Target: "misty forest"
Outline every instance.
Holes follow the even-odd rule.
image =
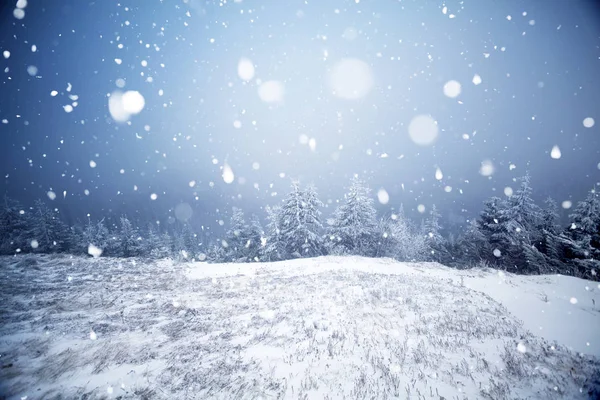
[[[600,6],[593,1],[394,1],[348,0],[322,1],[188,0],[62,1],[14,0],[0,4],[0,175],[0,399],[600,399],[600,123]]]

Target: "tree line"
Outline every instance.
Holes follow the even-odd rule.
[[[435,204],[419,225],[405,217],[402,207],[396,214],[378,218],[373,197],[364,180],[353,178],[343,199],[328,220],[322,221],[322,204],[313,185],[303,187],[297,182],[292,182],[291,190],[280,204],[266,208],[267,219],[264,229],[259,218],[254,215],[247,221],[241,209],[235,207],[223,238],[208,244],[205,236],[197,234],[188,223],[177,224],[161,231],[155,223],[141,229],[124,216],[116,223],[108,224],[102,219],[68,227],[61,219],[57,209],[51,209],[41,200],[36,201],[33,207],[26,209],[17,202],[6,197],[0,213],[0,254],[61,252],[91,255],[91,246],[104,256],[161,258],[167,257],[218,262],[243,262],[276,261],[325,255],[357,255],[369,257],[387,257],[402,261],[434,261],[458,268],[482,265],[524,274],[562,273],[597,280],[597,271],[600,266],[600,198],[596,189],[592,189],[584,200],[578,202],[569,217],[569,225],[560,225],[557,203],[549,198],[542,208],[533,202],[529,175],[519,179],[519,188],[506,198],[493,197],[485,201],[483,209],[477,218],[471,220],[459,235],[443,235],[442,218]]]

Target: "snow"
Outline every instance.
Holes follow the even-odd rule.
[[[31,77],[36,76],[38,72],[38,68],[34,65],[29,65],[27,68],[27,72]]]
[[[179,203],[175,208],[175,215],[177,219],[183,222],[187,221],[192,217],[193,211],[191,207],[188,203]]]
[[[271,80],[263,83],[259,86],[258,91],[259,96],[261,100],[267,103],[278,103],[283,101],[284,91],[284,86],[280,81]]]
[[[228,184],[234,183],[233,182],[235,178],[234,172],[227,162],[223,166],[222,175],[223,181]]]
[[[586,117],[583,121],[583,123],[584,127],[588,128],[592,128],[594,126],[595,122],[594,118],[590,117]]]
[[[425,146],[430,145],[434,143],[438,135],[438,128],[437,124],[434,119],[427,115],[418,115],[412,119],[409,125],[408,129],[411,140],[418,145]]]
[[[108,103],[109,111],[113,119],[118,122],[125,122],[129,120],[131,116],[140,113],[145,106],[145,100],[141,93],[134,90],[123,92],[115,91],[109,96]]]
[[[556,144],[552,149],[550,155],[551,153],[551,158],[556,159],[560,159],[561,157],[561,152],[558,146]]]
[[[472,80],[472,82],[474,85],[478,85],[482,83],[482,79],[479,74],[475,74]]]
[[[145,105],[145,100],[143,96],[137,91],[127,91],[123,94],[122,99],[123,107],[124,111],[130,114],[137,114],[142,111]]]
[[[484,160],[481,164],[480,170],[480,174],[483,176],[487,177],[493,175],[493,174],[495,170],[493,163],[489,160]]]
[[[254,77],[255,72],[255,68],[253,63],[250,59],[244,58],[243,58],[239,60],[238,65],[238,75],[242,80],[249,81]]]
[[[384,188],[380,188],[377,194],[378,202],[384,205],[388,203],[389,201],[389,195],[385,189]]]
[[[102,253],[102,249],[101,249],[96,246],[92,244],[89,244],[88,249],[88,254],[89,254],[95,258],[100,257]]]
[[[444,95],[450,98],[455,98],[459,96],[461,92],[461,85],[458,81],[454,80],[450,80],[444,85],[443,89]]]
[[[406,393],[434,393],[437,397],[500,398],[588,398],[589,383],[600,370],[598,334],[600,317],[592,300],[600,301],[600,288],[585,280],[559,276],[520,276],[488,270],[455,270],[433,263],[401,263],[390,260],[355,257],[323,257],[272,263],[232,264],[179,263],[168,260],[150,261],[123,259],[25,255],[0,258],[4,268],[0,279],[7,301],[0,303],[3,320],[0,330],[0,353],[6,367],[0,370],[2,389],[9,398],[29,397],[98,398],[117,396],[136,399],[142,392],[155,399],[186,398],[192,393],[199,398],[265,398],[404,398]]]
[[[352,58],[347,58],[339,61],[332,69],[329,76],[329,83],[334,95],[343,99],[351,100],[355,100],[363,97],[370,92],[373,86],[374,82],[371,70],[368,64],[361,60]]]
[[[13,16],[17,19],[21,20],[22,19],[25,17],[25,12],[23,9],[19,8],[15,8],[13,11]]]

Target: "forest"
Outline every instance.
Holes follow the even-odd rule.
[[[492,197],[485,201],[477,218],[471,219],[458,235],[444,234],[442,217],[434,204],[421,221],[413,221],[405,216],[402,207],[396,214],[377,216],[374,198],[366,182],[356,177],[351,180],[344,198],[329,218],[323,218],[323,206],[313,185],[302,186],[293,180],[290,191],[280,204],[265,207],[266,224],[256,215],[246,218],[242,209],[234,207],[224,237],[214,238],[197,231],[188,223],[177,223],[167,229],[149,221],[145,226],[137,226],[124,215],[114,223],[90,219],[70,227],[62,220],[59,210],[39,199],[29,208],[5,196],[0,214],[0,254],[7,255],[30,253],[59,253],[111,257],[172,258],[182,260],[220,262],[254,262],[277,261],[326,255],[358,255],[368,257],[388,257],[400,261],[430,261],[461,269],[476,267],[489,267],[520,274],[562,274],[597,280],[597,271],[600,266],[600,199],[596,188],[591,189],[586,198],[578,202],[569,215],[569,223],[564,227],[560,222],[558,204],[549,197],[541,207],[533,201],[529,175],[519,178],[519,188],[506,198]]]

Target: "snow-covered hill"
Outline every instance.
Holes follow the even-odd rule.
[[[593,398],[600,383],[600,345],[597,340],[600,329],[600,287],[595,283],[573,278],[554,276],[527,277],[482,270],[457,271],[433,263],[399,263],[391,260],[348,257],[325,257],[273,263],[211,265],[202,263],[145,262],[122,259],[90,259],[59,256],[0,258],[0,394],[14,399],[61,398],[224,398],[308,398],[470,398]]]

